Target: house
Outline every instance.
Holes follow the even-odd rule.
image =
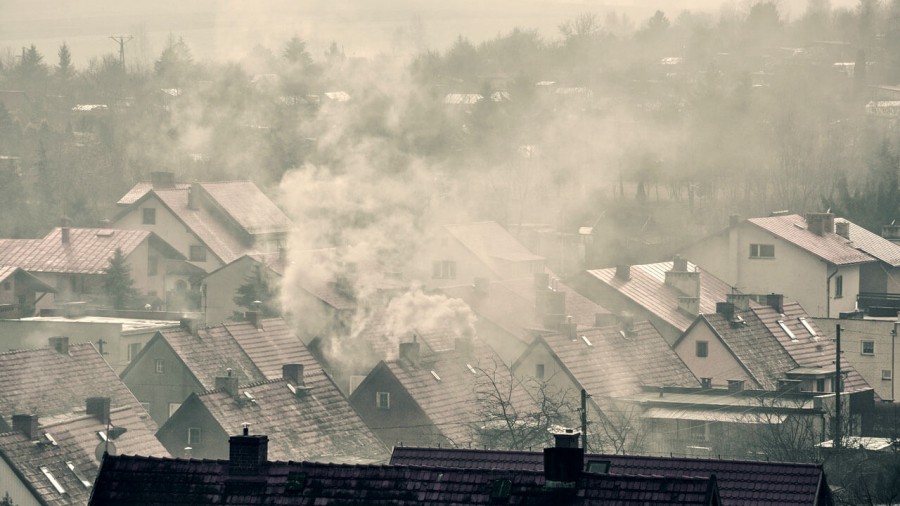
[[[173,317],[171,314],[152,312],[137,313],[132,316],[144,316],[137,318],[131,318],[132,314],[124,313],[113,316],[102,316],[100,311],[89,311],[84,314],[73,314],[53,316],[44,316],[16,319],[0,319],[0,335],[4,336],[0,344],[0,350],[30,349],[39,346],[52,336],[68,336],[70,344],[92,342],[106,361],[117,373],[121,372],[155,334],[158,330],[179,325],[179,320],[151,319],[152,316]],[[74,309],[79,306],[75,305],[66,309]]]
[[[6,265],[0,265],[0,319],[27,317],[32,315],[37,302],[47,294],[56,294],[56,289],[24,270],[16,266]]]
[[[110,456],[105,459],[89,502],[91,506],[126,504],[137,506],[162,503],[207,504],[238,503],[299,505],[303,504],[332,505],[490,504],[626,505],[633,504],[718,505],[722,503],[716,478],[646,476],[597,473],[583,470],[583,450],[562,435],[563,442],[544,450],[544,467],[539,471],[367,465],[344,465],[304,462],[271,462],[267,457],[268,436],[249,435],[245,430],[243,435],[230,437],[229,460],[158,459],[132,456]]]
[[[116,203],[122,208],[112,221],[115,227],[133,230],[145,230],[155,232],[185,256],[191,264],[208,273],[251,252],[275,252],[285,247],[287,235],[293,226],[288,217],[251,181],[214,182],[185,184],[175,183],[172,173],[153,173],[151,182],[139,182]]]
[[[626,312],[632,315],[635,321],[650,321],[659,331],[669,344],[673,343],[691,325],[698,314],[715,312],[716,302],[725,300],[726,296],[735,290],[718,277],[677,255],[673,261],[639,265],[622,265],[612,268],[588,270],[573,282],[577,290],[604,307],[616,313]]]
[[[122,380],[148,408],[149,414],[160,424],[167,420],[192,393],[216,389],[216,378],[224,376],[229,370],[241,385],[282,378],[282,364],[302,364],[308,368],[316,365],[314,358],[282,319],[260,319],[253,313],[248,313],[248,321],[202,327],[197,320],[184,319],[179,328],[159,331],[121,373]]]
[[[50,308],[56,303],[71,301],[89,301],[106,302],[102,291],[104,272],[117,250],[121,250],[136,288],[143,295],[162,298],[181,281],[182,277],[169,272],[170,265],[175,271],[185,258],[153,232],[104,228],[75,228],[63,226],[53,230],[42,239],[0,239],[0,264],[16,266],[26,271],[57,291],[35,303],[37,309]]]
[[[386,461],[388,450],[365,424],[329,376],[320,369],[307,370],[302,364],[284,364],[282,378],[240,385],[234,375],[216,378],[216,390],[192,393],[175,413],[160,427],[157,437],[173,455],[181,455],[185,447],[190,447],[189,458],[223,459],[228,457],[228,435],[240,431],[245,424],[272,437],[268,452],[275,460],[310,461],[344,463],[370,463]]]
[[[495,221],[463,224],[446,225],[437,230],[432,238],[426,241],[421,252],[409,266],[405,278],[421,281],[428,288],[455,285],[477,278],[496,280],[528,277],[545,271],[545,259],[531,252]]]
[[[527,385],[546,385],[545,391],[567,393],[569,399],[577,400],[582,390],[587,394],[586,404],[590,409],[589,417],[596,428],[596,438],[588,438],[589,446],[631,453],[642,450],[643,430],[640,426],[640,407],[620,404],[619,399],[640,392],[645,385],[657,388],[700,386],[699,381],[649,322],[631,322],[626,320],[620,325],[580,330],[573,324],[564,332],[537,337],[523,354],[510,368],[513,374]],[[613,433],[615,437],[604,437]]]
[[[12,430],[0,434],[0,482],[14,505],[82,505],[88,502],[96,476],[105,455],[124,454],[152,456],[160,458],[170,457],[154,435],[156,426],[142,408],[134,405],[111,408],[109,397],[93,397],[85,400],[84,410],[43,422],[35,414],[14,414]]]
[[[731,460],[586,453],[584,457],[584,470],[603,469],[610,474],[676,477],[683,476],[709,477],[715,474],[722,503],[737,506],[770,505],[799,505],[824,506],[834,504],[822,464],[770,462],[747,460]],[[499,470],[541,471],[544,465],[544,455],[540,452],[445,448],[420,448],[404,446],[393,448],[390,465]]]
[[[820,328],[828,329],[830,336],[838,324],[842,328],[841,339],[842,356],[865,380],[875,391],[877,396],[886,401],[896,402],[900,389],[896,372],[900,366],[900,357],[896,352],[897,341],[900,322],[889,318],[814,318],[815,325]]]
[[[401,444],[465,446],[471,444],[496,446],[505,442],[510,435],[504,431],[505,421],[512,425],[527,423],[539,409],[524,387],[515,380],[500,358],[485,344],[476,339],[457,338],[455,349],[431,354],[422,353],[422,346],[417,342],[399,343],[399,359],[379,362],[350,396],[350,402],[366,423],[388,447]]]
[[[856,310],[857,296],[860,292],[887,292],[897,288],[888,281],[896,266],[900,265],[900,247],[843,219],[836,219],[832,213],[808,213],[804,216],[796,214],[777,214],[769,217],[740,220],[734,217],[729,227],[684,249],[683,253],[705,269],[745,293],[780,293],[800,303],[813,317],[830,317]]]
[[[463,299],[478,317],[475,324],[476,334],[494,348],[507,364],[511,364],[521,355],[536,336],[558,332],[564,323],[573,322],[580,327],[604,326],[615,322],[616,318],[604,308],[575,291],[560,280],[554,279],[547,273],[537,273],[532,277],[527,277],[495,281],[484,278],[475,279],[475,283],[443,287],[440,291],[449,297]]]
[[[717,304],[717,312],[700,315],[680,339],[673,344],[673,348],[695,374],[713,386],[725,386],[732,381],[743,381],[750,389],[777,390],[782,382],[794,382],[799,390],[823,393],[834,392],[835,361],[836,351],[831,332],[823,333],[798,303],[785,303],[779,295],[769,295],[771,305],[748,307],[749,296],[730,296],[730,302]],[[842,354],[841,365],[844,391],[869,390],[871,386]]]

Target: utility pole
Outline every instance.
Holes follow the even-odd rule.
[[[836,366],[834,391],[836,395],[835,402],[835,408],[836,412],[835,417],[834,440],[833,446],[835,450],[840,450],[842,446],[842,419],[841,396],[842,387],[841,374],[841,324],[836,324],[836,355],[835,366]]]
[[[133,36],[127,35],[121,35],[117,36],[110,36],[109,38],[117,42],[119,45],[120,64],[123,71],[125,68],[125,53],[124,48],[125,44],[133,39]]]
[[[587,429],[587,416],[586,412],[587,404],[587,395],[586,390],[582,389],[581,392],[581,421],[582,443],[582,448],[585,454],[589,453],[588,452]]]

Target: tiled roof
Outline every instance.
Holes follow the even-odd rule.
[[[217,391],[199,394],[198,398],[227,434],[239,434],[243,423],[250,423],[254,431],[269,436],[269,455],[272,460],[312,460],[322,462],[355,463],[386,461],[388,451],[365,424],[347,400],[323,370],[306,367],[304,374],[304,382],[309,391],[300,398],[290,391],[286,380],[276,380],[241,386],[240,393],[249,392],[254,398],[253,403],[242,397],[237,401],[225,392]]]
[[[400,336],[392,335],[388,327],[388,315],[385,309],[381,308],[374,311],[368,317],[364,319],[362,328],[352,336],[356,346],[363,346],[372,352],[372,357],[375,362],[379,360],[392,361],[398,359],[399,349],[399,343],[413,341],[413,334]],[[461,336],[448,325],[429,325],[414,329],[415,339],[425,346],[422,350],[423,355],[453,350],[455,346],[455,339]]]
[[[630,267],[630,280],[624,280],[615,276],[616,268],[610,268],[587,271],[589,275],[609,286],[669,324],[684,332],[695,319],[678,309],[678,299],[685,295],[676,289],[665,284],[665,272],[672,269],[673,261],[652,264],[634,265]],[[716,302],[725,301],[727,294],[732,293],[732,288],[726,283],[694,264],[688,263],[688,271],[700,271],[700,313],[715,313]]]
[[[507,231],[496,222],[490,221],[464,224],[446,225],[445,229],[464,246],[491,268],[497,270],[497,260],[511,262],[536,261],[545,259],[543,257],[533,254]]]
[[[279,379],[282,374],[282,364],[301,364],[308,368],[318,365],[310,352],[282,318],[261,319],[260,330],[249,322],[231,323],[222,324],[226,331],[233,337],[255,365],[268,379]]]
[[[491,378],[495,381],[501,391],[510,391],[509,383],[514,381],[508,401],[520,413],[533,413],[537,411],[534,401],[523,386],[513,379],[509,370],[499,357],[485,344],[475,339],[472,356],[468,357],[454,350],[441,352],[424,358],[418,367],[414,367],[402,360],[387,362],[387,367],[441,433],[453,445],[468,444],[475,440],[475,430],[483,426],[496,411],[498,402],[492,395]]]
[[[632,334],[623,337],[618,326],[578,330],[578,339],[572,340],[566,335],[557,333],[538,338],[537,342],[543,341],[559,359],[562,364],[595,401],[602,404],[608,398],[629,395],[639,391],[642,386],[700,386],[699,381],[669,346],[664,339],[649,322],[636,322]]]
[[[6,281],[13,276],[21,276],[20,279],[24,279],[33,290],[41,292],[56,293],[56,289],[48,285],[35,276],[28,273],[19,267],[6,265],[0,265],[0,282]]]
[[[244,244],[240,238],[224,223],[205,207],[201,205],[196,210],[188,208],[188,199],[189,191],[174,189],[157,189],[152,191],[169,209],[180,220],[206,245],[208,249],[226,264],[230,263],[245,254],[251,252],[252,245]]]
[[[118,247],[126,257],[153,234],[142,230],[99,229],[95,228],[70,228],[70,238],[68,243],[62,243],[60,228],[56,228],[42,239],[0,239],[0,264],[16,265],[29,272],[100,274],[109,265],[109,261]]]
[[[158,335],[168,343],[206,390],[215,388],[215,377],[225,375],[226,370],[230,368],[241,383],[257,382],[267,379],[224,326],[219,325],[211,327],[199,329],[197,338],[184,328],[180,328],[161,330]],[[277,377],[281,377],[280,370]]]
[[[609,461],[609,472],[617,474],[667,476],[716,476],[723,504],[739,506],[777,505],[811,505],[827,503],[824,499],[830,496],[821,464],[786,463],[614,455],[585,455],[585,461]],[[391,465],[449,467],[459,467],[473,469],[514,470],[537,471],[543,469],[543,454],[538,452],[523,452],[513,451],[395,447],[391,459]]]
[[[135,184],[116,204],[120,206],[128,206],[138,201],[139,200],[150,191],[154,189],[153,183],[149,181],[142,181]],[[188,183],[174,183],[174,186],[168,187],[171,189],[179,189],[184,190],[189,189],[191,185]]]
[[[260,476],[236,481],[227,474],[228,462],[117,456],[105,459],[90,504],[94,506],[114,504],[146,505],[151,504],[223,504],[340,505],[359,504],[407,506],[426,504],[433,505],[484,504],[555,504],[582,505],[711,504],[712,497],[719,498],[715,479],[583,474],[575,489],[563,490],[546,486],[543,472],[365,465],[357,466],[301,462],[271,463],[263,467]],[[498,490],[499,480],[508,480],[508,493],[495,498],[491,492]]]
[[[836,218],[835,222],[849,223],[849,236],[852,246],[894,267],[900,266],[900,245],[886,239],[862,227],[843,218]]]
[[[834,370],[834,358],[836,354],[836,349],[828,334],[823,334],[798,303],[785,303],[783,307],[783,315],[770,307],[761,307],[752,309],[799,366],[806,368],[822,368]],[[845,376],[843,388],[847,391],[856,391],[871,388],[866,381],[846,359],[842,357],[841,362],[842,372]],[[797,339],[792,339],[780,327],[777,320],[782,320],[791,331]],[[816,331],[817,336],[811,335],[801,322],[799,318],[805,318],[807,323]]]
[[[830,263],[837,265],[853,264],[874,261],[873,257],[858,249],[846,239],[834,233],[826,233],[820,236],[808,230],[805,217],[794,214],[748,219],[747,221],[774,235],[789,242]]]
[[[227,182],[215,182],[201,183],[200,185],[210,199],[220,210],[224,212],[244,230],[250,234],[257,234],[287,232],[293,227],[289,218],[253,183],[249,181],[229,181]]]
[[[463,299],[478,315],[480,319],[486,320],[528,343],[532,340],[532,329],[544,329],[544,322],[538,319],[535,311],[536,291],[533,278],[518,278],[493,282],[488,286],[486,294],[479,293],[472,285],[465,285],[440,288],[448,296]],[[565,293],[566,313],[581,327],[593,327],[596,313],[609,313],[606,309],[583,296],[561,282],[557,282],[557,291]]]
[[[0,353],[0,381],[5,387],[0,390],[0,415],[8,424],[14,414],[36,414],[43,418],[52,417],[84,409],[85,400],[90,397],[111,397],[112,407],[139,406],[139,402],[90,343],[70,344],[67,355],[50,348],[44,348]]]
[[[64,421],[40,426],[40,431],[36,441],[29,440],[22,433],[12,432],[0,435],[0,454],[48,505],[82,505],[87,503],[92,484],[99,470],[100,462],[96,459],[98,447],[105,449],[105,444],[98,433],[106,434],[107,426],[94,415],[71,415]],[[111,410],[110,418],[112,426],[128,429],[112,441],[112,448],[119,453],[161,457],[169,457],[168,453],[154,436],[155,426],[147,414],[139,407],[130,406]],[[64,490],[61,494],[40,468],[44,467]],[[55,444],[44,434],[49,434]],[[87,487],[81,480],[88,482]],[[75,470],[69,467],[70,462]]]

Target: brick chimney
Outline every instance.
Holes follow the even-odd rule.
[[[677,290],[688,297],[700,297],[700,271],[687,271],[688,265],[687,260],[677,255],[673,262],[673,268],[669,271],[665,272],[665,284]]]
[[[63,216],[60,223],[61,239],[62,244],[70,244],[70,233],[71,221],[67,216]]]
[[[626,334],[626,336],[633,334],[634,330],[634,316],[628,312],[624,312],[620,314],[619,319],[622,328],[622,332]]]
[[[232,369],[228,368],[224,377],[220,376],[215,378],[215,389],[226,392],[234,398],[238,398],[238,378],[233,375]]]
[[[111,399],[108,397],[91,397],[86,399],[85,403],[86,407],[86,415],[95,416],[101,423],[105,424],[109,422],[110,418]]]
[[[69,337],[65,336],[55,336],[48,339],[49,347],[53,349],[57,352],[66,356],[69,352]]]
[[[834,223],[835,233],[840,236],[850,241],[850,223],[846,221],[838,221]]]
[[[727,302],[716,302],[716,313],[722,315],[726,320],[730,322],[734,319],[735,307],[733,303]]]
[[[805,218],[807,222],[807,229],[817,235],[824,235],[827,233],[834,233],[835,230],[834,213],[807,213]]]
[[[400,343],[399,348],[399,358],[406,361],[411,367],[418,367],[420,360],[420,344],[416,341],[414,335],[414,342]]]
[[[38,416],[33,414],[17,414],[12,416],[12,430],[15,432],[21,432],[30,440],[36,440],[39,436],[40,429]]]
[[[626,264],[620,264],[616,266],[615,277],[621,280],[626,281],[630,280],[631,276],[630,272],[631,270],[631,266]]]
[[[694,317],[699,315],[700,311],[700,297],[683,297],[678,297],[677,309],[690,316]]]
[[[566,335],[568,339],[573,340],[577,339],[577,323],[573,321],[572,317],[570,315],[560,327],[560,332]]]
[[[284,364],[282,367],[282,377],[293,385],[296,386],[302,386],[305,384],[304,379],[304,364]]]
[[[193,181],[188,191],[188,208],[192,210],[199,210],[199,204],[200,194],[201,190],[199,182]]]
[[[726,295],[726,301],[733,304],[735,311],[744,311],[749,310],[750,306],[750,295],[741,293],[731,293]]]
[[[883,238],[887,239],[893,242],[900,242],[900,225],[891,224],[883,226],[881,234]]]
[[[195,337],[199,337],[199,332],[200,320],[195,318],[181,318],[179,321],[179,326],[190,333]]]
[[[249,435],[249,425],[244,423],[243,434],[238,436],[231,436],[229,439],[229,465],[228,467],[230,475],[242,475],[246,476],[258,475],[263,465],[267,463],[267,457],[268,437],[264,435]]]
[[[771,307],[775,309],[779,313],[783,313],[784,298],[783,294],[775,294],[773,293],[766,296],[766,304]]]
[[[262,330],[262,322],[258,311],[246,311],[244,315],[246,321],[252,325],[252,326],[258,330]]]
[[[555,439],[555,447],[544,449],[544,473],[547,486],[558,488],[572,488],[580,477],[584,466],[584,450],[579,445],[580,431],[568,428],[555,431],[551,431]]]

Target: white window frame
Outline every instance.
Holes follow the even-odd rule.
[[[200,427],[188,427],[187,432],[187,445],[194,445],[202,443],[202,431]],[[193,433],[196,436],[192,436]]]
[[[888,381],[892,381],[892,372],[894,372],[890,369],[882,369],[881,373],[881,379],[884,380]]]
[[[390,392],[376,392],[376,408],[381,409],[390,409]]]
[[[860,340],[860,354],[862,355],[871,356],[875,355],[875,340]],[[866,352],[867,344],[871,344],[871,350]]]
[[[169,419],[180,407],[182,403],[169,402],[168,405],[168,415]]]
[[[155,373],[158,374],[165,374],[165,360],[163,359],[158,358],[156,359],[155,360]]]

